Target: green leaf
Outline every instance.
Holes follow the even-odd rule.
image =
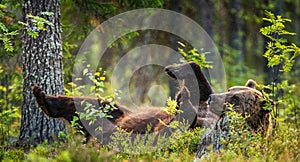
[[[6,9],[8,7],[6,5],[0,4],[0,9]]]
[[[27,30],[29,36],[30,36],[35,39],[37,38],[38,34],[38,32],[35,32],[31,30]]]
[[[0,21],[0,29],[5,32],[8,32],[8,30],[6,26],[2,23]]]

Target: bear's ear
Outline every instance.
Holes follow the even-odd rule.
[[[250,79],[246,82],[245,86],[249,87],[250,88],[256,89],[256,82],[254,80]]]

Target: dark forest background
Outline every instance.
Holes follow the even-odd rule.
[[[98,26],[102,22],[115,15],[129,10],[146,7],[158,7],[175,11],[183,14],[200,24],[213,39],[219,50],[223,60],[226,69],[227,81],[227,86],[238,85],[244,84],[245,80],[252,78],[262,83],[269,83],[279,76],[268,69],[266,59],[261,56],[265,50],[266,40],[259,31],[262,26],[267,25],[262,19],[266,10],[271,11],[275,14],[291,19],[292,22],[286,24],[287,29],[296,33],[300,30],[300,26],[299,10],[300,2],[291,0],[277,0],[273,1],[269,0],[259,1],[225,0],[210,0],[200,1],[196,0],[182,1],[172,1],[168,0],[164,1],[157,0],[145,1],[123,1],[119,0],[111,1],[70,1],[61,1],[61,20],[63,29],[62,38],[63,46],[65,83],[71,82],[72,67],[74,59],[82,43],[90,32]],[[11,76],[20,74],[20,60],[21,44],[20,37],[16,36],[13,41],[15,50],[12,52],[8,52],[2,48],[0,52],[2,73],[1,74],[1,85],[7,87],[11,84]],[[4,11],[8,13],[2,19],[5,23],[10,24],[12,29],[20,28],[17,22],[22,20],[22,8],[21,1],[2,1],[3,4],[8,4],[8,6]],[[152,31],[151,39],[145,31],[140,33],[139,40],[143,40],[145,44],[154,42],[168,45],[177,49],[175,40],[171,38],[158,41],[163,33],[156,32]],[[296,83],[299,75],[299,63],[294,66],[293,71],[289,76],[291,83]],[[297,44],[300,40],[299,34],[288,38],[290,42],[294,42]],[[120,46],[107,52],[120,52],[116,50],[124,50],[124,45],[119,42]],[[127,46],[133,46],[128,39]]]

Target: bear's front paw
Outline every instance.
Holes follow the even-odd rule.
[[[42,89],[38,86],[32,86],[32,90],[35,97],[37,98],[41,98],[45,96],[45,94]]]

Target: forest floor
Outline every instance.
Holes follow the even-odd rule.
[[[171,138],[172,144],[163,148],[152,151],[153,147],[145,144],[144,142],[140,143],[131,143],[125,140],[120,136],[115,138],[113,141],[123,146],[123,151],[117,151],[108,146],[103,146],[95,139],[85,144],[82,143],[83,136],[77,134],[71,131],[67,136],[65,142],[49,144],[46,142],[30,149],[30,151],[25,151],[22,149],[11,146],[1,146],[0,155],[1,161],[22,161],[33,162],[37,161],[54,162],[79,162],[84,161],[88,162],[101,161],[194,161],[196,149],[197,151],[199,141],[206,130],[195,129],[186,131]],[[273,134],[268,138],[263,137],[260,135],[249,132],[242,132],[227,144],[226,148],[222,149],[220,153],[215,153],[211,152],[209,156],[200,160],[203,161],[278,161],[282,162],[293,161],[300,161],[300,131],[299,126],[292,123],[279,122],[275,131],[273,129]],[[134,153],[130,153],[130,151],[135,151]],[[67,130],[72,130],[71,128]]]

